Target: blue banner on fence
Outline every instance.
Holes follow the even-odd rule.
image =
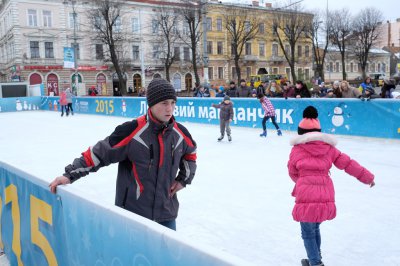
[[[400,139],[400,101],[396,100],[376,99],[369,101],[362,101],[358,99],[290,99],[275,98],[271,99],[276,111],[276,120],[282,130],[296,131],[298,124],[302,118],[302,113],[305,107],[312,105],[317,108],[323,132],[334,134],[365,136]],[[118,116],[133,118],[145,114],[147,110],[146,98],[139,97],[76,97],[74,101],[74,110],[79,113]],[[214,103],[219,103],[222,98],[179,98],[174,114],[178,121],[211,124],[219,124],[219,110],[210,106]],[[261,123],[264,113],[258,100],[251,98],[231,98],[234,105],[234,118],[233,125],[246,127],[261,128]],[[47,97],[42,106],[49,110],[59,110],[57,103],[58,97]],[[267,128],[274,129],[273,125],[268,121]]]
[[[1,226],[0,245],[8,256],[11,265],[56,265],[65,260],[65,250],[64,246],[65,240],[62,207],[58,196],[51,193],[48,189],[33,182],[37,179],[14,168],[0,164],[0,222]]]
[[[0,113],[3,112],[12,112],[27,111],[40,110],[41,108],[41,98],[42,97],[39,96],[35,97],[31,97],[9,98],[0,98]]]

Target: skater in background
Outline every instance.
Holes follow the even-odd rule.
[[[68,115],[68,111],[67,106],[68,104],[67,99],[67,95],[65,90],[63,88],[60,94],[60,98],[59,101],[61,108],[61,116],[65,115],[64,114],[64,110],[66,111],[67,117]]]
[[[221,141],[224,137],[226,131],[228,137],[228,141],[232,141],[230,123],[233,119],[233,104],[230,100],[230,97],[226,95],[223,100],[220,104],[212,104],[212,107],[216,108],[220,108],[220,132],[221,134],[217,141]]]
[[[98,142],[94,146],[83,152],[81,157],[75,159],[72,163],[65,167],[65,173],[52,181],[49,186],[52,193],[56,193],[57,186],[71,183],[112,163],[119,163],[118,170],[115,205],[149,219],[169,228],[175,230],[179,206],[177,192],[192,182],[196,168],[196,144],[187,129],[182,125],[176,122],[173,116],[177,98],[175,90],[171,84],[164,79],[153,79],[150,83],[147,90],[147,102],[149,107],[147,114],[118,126],[110,136]]]
[[[271,102],[264,94],[260,93],[257,96],[261,104],[264,111],[264,117],[262,121],[263,133],[259,135],[261,136],[259,137],[265,137],[267,136],[266,123],[270,118],[272,122],[277,130],[277,132],[278,136],[282,136],[281,130],[276,122],[276,117],[275,110]]]
[[[317,110],[312,106],[308,106],[303,113],[303,118],[299,124],[298,129],[299,136],[292,139],[290,143],[293,147],[291,151],[288,163],[288,169],[289,175],[295,184],[292,194],[295,198],[295,205],[292,214],[294,220],[300,222],[301,230],[301,234],[307,254],[308,259],[303,259],[301,264],[306,266],[324,265],[321,259],[321,245],[320,224],[327,220],[332,220],[336,215],[334,188],[332,180],[330,177],[330,169],[333,163],[338,168],[355,177],[361,182],[367,184],[371,187],[375,186],[374,179],[374,175],[344,153],[340,152],[335,146],[337,142],[333,136],[322,133]]]
[[[67,88],[66,91],[66,98],[67,102],[66,115],[68,116],[70,112],[72,116],[73,115],[74,115],[72,104],[72,98],[75,97],[72,92],[70,88]]]

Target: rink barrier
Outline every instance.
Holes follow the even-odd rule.
[[[83,197],[67,187],[59,187],[56,195],[51,193],[46,182],[32,175],[0,161],[0,248],[4,249],[11,265],[141,265],[145,266],[156,265],[183,265],[199,266],[208,265],[251,265],[239,258],[215,249],[201,246],[169,229],[151,221],[115,206],[104,206]]]
[[[298,99],[270,98],[276,110],[277,122],[282,130],[297,131],[298,124],[302,118],[302,113],[305,107],[312,105],[317,108],[323,132],[333,134],[400,139],[400,100],[386,99],[375,99],[368,101],[362,101],[358,99],[334,99],[316,98]],[[147,110],[146,98],[142,97],[78,97],[74,99],[73,106],[76,113],[118,116],[133,118],[145,114]],[[220,102],[223,98],[187,98],[183,97],[178,99],[174,114],[178,121],[219,125],[219,109],[212,108],[211,104]],[[234,120],[231,125],[255,128],[261,128],[261,123],[264,113],[258,100],[253,98],[231,98],[234,105]],[[41,109],[48,110],[59,110],[57,103],[58,97],[43,97],[41,101]],[[269,120],[266,128],[276,130]]]

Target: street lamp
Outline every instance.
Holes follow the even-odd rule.
[[[77,37],[76,33],[77,29],[77,20],[76,22],[77,14],[75,8],[76,1],[74,0],[64,0],[63,4],[65,5],[71,4],[73,12],[72,14],[73,16],[73,39],[74,41],[73,46],[74,54],[74,77],[75,81],[73,87],[72,85],[72,90],[75,95],[77,94],[78,84],[79,81],[78,76],[79,76],[78,71],[78,67],[77,44]]]

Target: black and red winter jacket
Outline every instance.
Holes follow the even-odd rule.
[[[64,175],[73,182],[86,175],[112,163],[119,163],[118,170],[115,205],[152,220],[159,222],[173,220],[177,217],[179,204],[176,194],[171,198],[169,198],[170,187],[175,179],[183,185],[190,184],[195,174],[196,166],[196,144],[186,128],[172,118],[168,124],[162,124],[154,120],[149,110],[148,114],[118,126],[112,134],[82,153],[82,157],[76,159],[66,167]]]

